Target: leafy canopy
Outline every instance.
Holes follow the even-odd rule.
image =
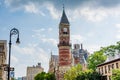
[[[56,80],[55,77],[55,75],[51,73],[48,73],[42,72],[38,74],[34,77],[34,80]]]
[[[94,70],[95,71],[97,67],[97,65],[103,63],[106,59],[107,58],[104,54],[102,50],[94,52],[94,54],[91,54],[88,58],[87,63],[88,61],[88,68]]]
[[[82,70],[82,66],[79,64],[75,66],[74,66],[64,74],[64,79],[67,80],[76,80],[74,79],[78,76],[79,72],[83,71]]]
[[[113,70],[112,71],[112,80],[120,80],[120,69],[115,69]]]

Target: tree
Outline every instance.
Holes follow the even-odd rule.
[[[74,79],[78,76],[79,72],[83,71],[82,70],[82,66],[79,64],[75,66],[74,66],[64,74],[64,79],[67,80],[76,80]]]
[[[110,45],[106,47],[101,47],[101,51],[102,49],[103,51],[105,54],[105,55],[110,56],[114,56],[118,53],[120,53],[120,41],[118,42],[114,45]]]
[[[94,70],[95,71],[97,67],[97,65],[103,63],[106,59],[107,58],[104,54],[104,52],[105,51],[102,50],[94,52],[94,54],[91,54],[88,58],[87,63],[88,61],[88,68]]]
[[[101,74],[99,74],[99,73],[92,70],[85,70],[87,71],[80,72],[78,76],[77,76],[75,80],[101,80]]]
[[[48,73],[42,72],[38,74],[34,77],[34,80],[56,80],[55,77],[55,75],[51,73]]]
[[[120,80],[120,69],[115,69],[113,70],[112,71],[112,80]]]

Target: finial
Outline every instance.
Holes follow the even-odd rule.
[[[63,5],[63,11],[64,9],[64,3]]]

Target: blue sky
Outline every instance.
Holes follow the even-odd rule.
[[[16,46],[15,41],[16,37],[12,35],[12,53],[11,66],[15,66],[15,76],[17,77],[26,75],[26,70],[27,66],[30,66],[35,65],[39,62],[43,63],[42,64],[42,67],[44,67],[45,71],[48,71],[48,67],[51,50],[54,54],[58,54],[58,46],[57,48],[58,40],[58,29],[60,20],[62,13],[62,4],[64,3],[65,7],[65,11],[69,20],[70,24],[71,36],[71,42],[72,44],[77,43],[83,43],[84,50],[85,49],[86,49],[91,53],[95,51],[101,49],[99,48],[105,46],[109,45],[114,44],[120,39],[120,1],[118,0],[75,0],[77,1],[69,0],[0,0],[0,39],[3,40],[9,40],[9,33],[11,29],[15,27],[15,28],[19,29],[20,34],[20,38],[21,44]]]

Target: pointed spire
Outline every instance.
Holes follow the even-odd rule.
[[[51,61],[52,59],[52,50],[51,52]]]
[[[83,49],[83,44],[81,42],[81,49]]]
[[[60,24],[62,23],[69,24],[69,22],[65,13],[64,7],[64,3],[63,5],[63,11],[61,19]]]
[[[64,3],[63,5],[63,11],[64,9]]]
[[[51,52],[51,57],[52,55],[52,50]]]

